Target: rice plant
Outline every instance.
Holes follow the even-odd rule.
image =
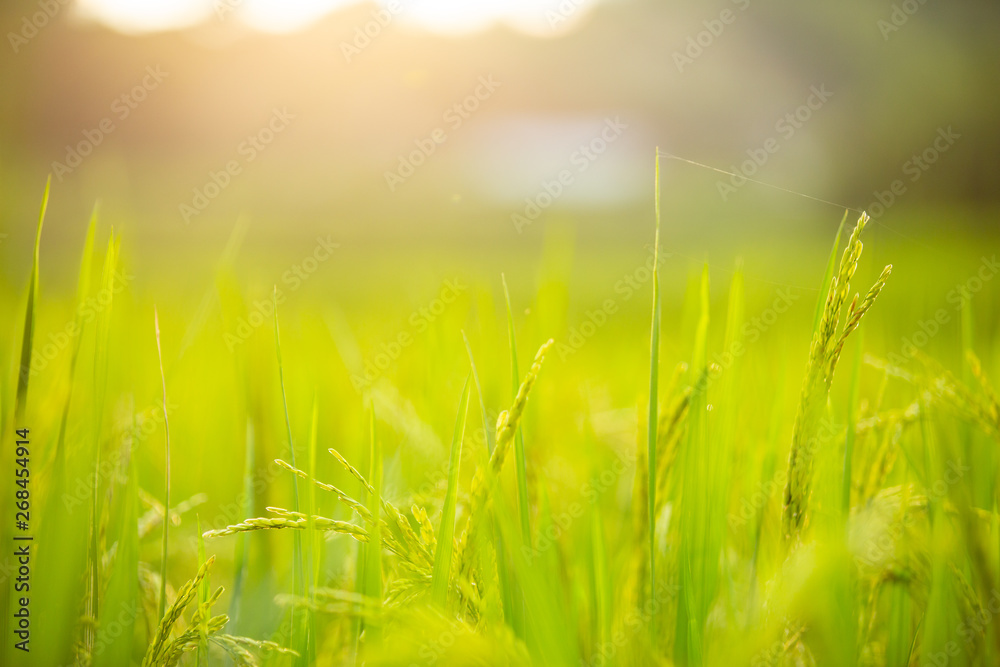
[[[641,300],[613,302],[602,324],[569,347],[571,307],[559,318],[539,310],[558,302],[515,272],[486,277],[441,316],[414,315],[428,333],[411,338],[371,382],[356,386],[350,375],[381,353],[345,311],[314,297],[286,303],[275,286],[255,302],[232,266],[242,232],[238,227],[199,309],[166,289],[155,297],[116,284],[128,255],[110,230],[103,265],[92,258],[103,228],[96,210],[86,229],[66,360],[31,375],[57,308],[44,295],[45,246],[40,219],[16,331],[8,331],[10,382],[2,387],[4,440],[14,452],[13,426],[30,425],[35,508],[32,664],[125,665],[647,665],[996,665],[1000,652],[997,464],[1000,439],[995,323],[985,296],[963,293],[955,326],[900,361],[892,346],[894,321],[905,319],[916,291],[913,274],[870,267],[860,238],[872,221],[862,213],[842,249],[839,231],[826,264],[801,269],[818,288],[816,309],[777,311],[744,257],[728,272],[706,262],[684,277],[661,266],[670,231],[662,224],[657,163],[651,272]],[[238,346],[227,349],[225,333],[254,320]],[[19,602],[4,588],[8,636]],[[518,342],[538,350],[522,373]],[[4,645],[1,664],[21,664],[16,647]],[[539,283],[569,281],[548,265]],[[871,288],[852,295],[852,282],[871,274]],[[912,268],[914,258],[902,252],[895,265]]]

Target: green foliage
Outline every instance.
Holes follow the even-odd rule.
[[[953,325],[902,358],[894,347],[924,297],[911,270],[883,298],[889,268],[877,275],[861,252],[862,216],[842,251],[840,232],[822,277],[824,250],[805,272],[820,280],[818,309],[777,304],[774,285],[755,278],[753,254],[712,290],[720,269],[698,266],[681,304],[683,278],[663,257],[658,194],[649,282],[619,292],[600,320],[590,292],[571,290],[566,266],[544,270],[535,295],[511,294],[504,278],[479,285],[474,309],[461,293],[434,319],[414,310],[420,327],[382,364],[377,314],[400,304],[337,306],[309,292],[253,298],[254,281],[236,271],[240,226],[211,282],[208,298],[169,287],[121,289],[118,273],[127,262],[113,233],[98,279],[92,256],[99,230],[95,214],[86,233],[75,302],[63,307],[77,330],[60,357],[28,384],[21,371],[61,319],[58,299],[38,300],[40,224],[22,332],[9,326],[6,368],[19,370],[0,394],[4,418],[31,421],[37,530],[33,603],[38,664],[246,665],[339,664],[738,665],[876,665],[993,664],[1000,655],[1000,615],[992,613],[1000,580],[996,473],[1000,436],[993,284],[962,295]],[[516,337],[538,349],[529,367],[519,369]],[[465,427],[474,389],[485,434]],[[807,360],[801,390],[794,394],[796,358]],[[874,285],[864,294],[850,294],[856,275]],[[348,323],[359,311],[377,324],[356,325],[358,338]],[[351,377],[377,366],[379,372],[358,385]],[[917,262],[907,249],[896,262],[910,267]],[[187,331],[177,353],[170,331]],[[225,337],[247,323],[236,344]],[[849,371],[833,378],[841,356]],[[4,647],[3,665],[19,658]]]

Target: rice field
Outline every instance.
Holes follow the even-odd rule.
[[[2,289],[2,438],[4,665],[836,665],[1000,665],[1000,514],[997,481],[1000,370],[996,238],[897,238],[863,212],[820,213],[806,223],[825,231],[816,247],[761,246],[723,267],[673,252],[676,220],[661,209],[659,181],[650,198],[647,242],[620,256],[576,246],[571,233],[552,225],[539,257],[450,258],[413,275],[350,254],[329,236],[277,268],[246,254],[247,224],[238,221],[207,279],[157,274],[156,265],[133,264],[128,239],[95,214],[83,222],[76,286],[47,280],[46,187],[27,273]],[[784,261],[791,284],[761,279],[761,265]]]

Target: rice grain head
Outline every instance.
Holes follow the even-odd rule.
[[[891,265],[886,266],[878,279],[859,304],[857,295],[852,302],[842,332],[838,337],[843,307],[850,292],[850,282],[856,271],[863,249],[860,237],[869,219],[866,213],[862,213],[842,255],[837,273],[832,279],[818,326],[811,343],[809,357],[794,426],[783,504],[782,531],[784,543],[789,544],[798,539],[807,522],[807,508],[811,491],[813,461],[816,449],[825,444],[818,436],[819,426],[823,422],[834,372],[847,338],[858,327],[863,316],[872,306],[884,287],[891,272]]]

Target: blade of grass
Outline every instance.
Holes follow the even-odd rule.
[[[700,314],[696,330],[691,367],[698,383],[691,395],[686,438],[683,455],[683,487],[680,512],[680,531],[685,537],[680,546],[678,579],[680,590],[677,616],[675,656],[678,663],[695,666],[703,664],[704,630],[711,602],[716,590],[719,543],[713,530],[720,518],[712,515],[714,476],[710,458],[713,445],[709,436],[707,422],[707,393],[706,380],[708,331],[710,320],[710,295],[709,268],[706,262],[701,272],[700,293]]]
[[[446,605],[452,566],[452,558],[454,542],[455,518],[462,450],[468,405],[471,388],[470,378],[467,378],[462,393],[451,447],[448,477],[448,483],[437,540],[432,577],[432,600],[443,609]]]
[[[306,514],[308,518],[306,538],[308,548],[306,552],[307,560],[306,597],[315,604],[315,589],[318,583],[322,544],[315,526],[315,517],[318,513],[315,484],[308,485]],[[307,607],[304,611],[306,615],[307,643],[307,651],[300,655],[298,662],[303,665],[314,664],[316,656],[316,626],[315,615],[311,607]],[[316,456],[318,436],[318,400],[314,391],[308,455],[308,474],[312,479],[316,479]]]
[[[372,526],[369,530],[370,539],[365,548],[365,573],[363,594],[381,605],[382,597],[382,577],[381,500],[383,473],[381,445],[377,437],[374,406],[370,406],[370,468],[368,478],[373,490],[368,493],[368,508],[373,520]],[[381,644],[382,632],[379,622],[368,619],[365,623],[365,645],[371,648]]]
[[[81,259],[74,321],[78,331],[73,342],[67,393],[63,406],[55,448],[52,481],[41,517],[37,566],[34,575],[43,585],[36,587],[35,598],[38,608],[50,610],[45,623],[40,625],[33,638],[37,641],[36,658],[41,663],[66,664],[71,662],[73,629],[77,619],[77,608],[60,603],[65,599],[78,599],[85,595],[85,576],[87,564],[87,523],[72,515],[71,507],[64,501],[78,485],[85,485],[87,472],[79,459],[80,450],[68,450],[66,446],[67,430],[72,399],[76,396],[81,401],[87,399],[87,393],[76,388],[81,344],[85,322],[82,316],[83,307],[90,293],[97,211],[96,205],[88,228]],[[40,545],[59,545],[58,549],[46,548]]]
[[[101,528],[102,492],[101,486],[102,444],[102,431],[108,370],[108,351],[110,344],[110,328],[115,276],[120,242],[111,230],[102,276],[101,295],[107,295],[107,303],[98,321],[95,345],[93,418],[91,438],[92,473],[89,561],[90,565],[89,592],[87,599],[88,612],[92,618],[99,618],[100,607],[99,598],[101,590],[100,581],[101,560],[99,546]],[[92,649],[96,636],[93,628],[88,628],[84,636],[86,648]]]
[[[828,261],[819,293],[815,309],[813,325],[813,334],[814,336],[819,327],[831,281],[837,264],[838,250],[843,230],[846,224],[849,211],[845,210],[834,241]]]
[[[850,512],[851,504],[853,457],[856,433],[857,413],[857,407],[860,391],[860,380],[863,357],[863,331],[858,331],[855,343],[855,356],[848,399],[847,422],[843,468],[842,497],[842,508],[845,525]]]
[[[591,539],[591,545],[593,568],[595,616],[597,647],[605,647],[611,634],[610,593],[610,579],[608,575],[608,560],[605,542],[603,521],[600,508],[596,503],[592,510]]]
[[[512,579],[512,574],[509,570],[502,539],[498,527],[494,526],[496,537],[497,571],[503,609],[504,617],[510,620],[517,636],[523,636],[521,619],[523,615],[519,609],[515,607],[515,597],[519,597],[511,587]],[[493,453],[493,438],[487,414],[482,390],[475,361],[468,338],[463,330],[462,335],[470,361],[472,376],[479,401],[485,443],[487,456]]]
[[[515,470],[518,498],[519,519],[524,543],[530,547],[532,543],[529,500],[527,483],[526,460],[522,430],[519,424],[514,437]],[[512,387],[511,400],[517,395],[520,379],[515,329],[509,292],[505,277],[501,274],[506,310]],[[515,632],[519,637],[525,638],[524,606],[523,597],[515,585],[510,593],[516,598],[509,601],[509,612]],[[504,580],[512,578],[513,573],[505,562],[501,570]],[[502,552],[502,536],[498,535],[499,548]],[[486,428],[488,434],[490,429],[487,423]]]
[[[284,380],[277,302],[277,286],[275,285],[272,294],[272,301],[277,362],[284,417],[291,462],[293,467],[298,468],[296,461],[295,449],[289,415],[287,396]],[[297,531],[293,537],[293,594],[303,597],[305,590],[304,584],[305,572],[301,532]],[[297,627],[295,617],[296,609],[292,608],[291,636],[288,644],[302,656],[307,655],[302,643],[305,638],[301,636],[301,629]],[[297,476],[293,476],[293,511],[301,512],[300,500]]]
[[[138,615],[138,577],[139,555],[138,516],[138,483],[133,451],[130,446],[126,468],[128,477],[121,494],[118,511],[119,522],[109,535],[116,545],[105,596],[105,603],[102,607],[98,626],[96,646],[104,648],[95,651],[92,657],[94,667],[112,666],[128,664],[131,659],[134,622]],[[137,425],[133,412],[133,426]]]
[[[462,335],[469,359],[471,368],[471,377],[477,393],[484,432],[484,438],[487,450],[487,454],[491,454],[493,447],[493,435],[491,431],[477,369],[469,341],[463,329]]]
[[[229,613],[235,633],[239,634],[241,612],[241,604],[249,566],[249,544],[246,533],[238,533],[236,540],[234,563],[234,575],[233,592],[229,608]],[[255,451],[254,432],[252,420],[247,419],[243,487],[243,517],[257,516],[254,510],[254,482],[255,478],[254,467]]]
[[[203,614],[198,624],[199,640],[197,654],[197,663],[199,667],[208,664],[208,626],[209,614]],[[204,537],[199,514],[196,518],[197,532],[197,548],[198,562],[203,563],[207,561],[205,548]],[[208,602],[210,591],[209,573],[199,582],[197,596],[199,608]]]
[[[166,608],[166,591],[169,544],[169,527],[171,476],[170,444],[169,427],[167,412],[167,399],[158,312],[154,305],[154,326],[161,379],[165,442],[164,505],[164,515],[162,523],[161,560],[161,581],[158,614],[158,619],[162,621]]]
[[[48,204],[51,182],[50,175],[46,184],[39,216],[33,253],[32,269],[29,280],[28,293],[23,331],[20,362],[16,392],[15,413],[15,420],[18,425],[22,424],[25,410],[31,366],[33,338],[36,317],[35,311],[38,293],[40,242],[44,219]]]
[[[78,333],[75,337],[71,354],[69,382],[70,390],[65,401],[55,452],[55,478],[60,481],[64,481],[65,467],[65,439],[72,392],[83,332],[82,310],[90,291],[94,242],[98,209],[95,203],[87,230],[80,266],[77,289],[77,297],[74,321]]]
[[[528,502],[526,463],[522,431],[520,425],[516,431],[514,444],[515,454],[515,466],[519,505],[519,518],[525,542],[530,545],[530,514]],[[505,277],[501,275],[507,315],[508,333],[511,366],[512,398],[518,391],[520,382],[515,331],[509,292]]]
[[[658,148],[655,160],[655,215],[656,223],[654,241],[654,264],[652,281],[653,295],[650,349],[649,401],[648,410],[647,437],[648,486],[647,501],[648,523],[648,534],[650,601],[654,598],[656,585],[655,580],[656,486],[658,423],[658,389],[660,322],[661,311],[659,285],[659,257],[661,220],[660,209],[660,172],[659,153]],[[649,622],[651,632],[655,633],[655,615]]]
[[[233,633],[239,634],[242,598],[248,572],[249,562],[248,552],[249,544],[246,533],[239,533],[236,538],[234,561],[234,574],[233,591],[229,609],[229,615],[232,620]],[[254,468],[255,447],[254,438],[253,420],[247,419],[243,485],[243,517],[257,516],[254,510],[254,481],[255,477]]]
[[[492,509],[509,550],[515,573],[524,594],[528,635],[527,646],[537,657],[537,665],[563,665],[580,664],[578,649],[579,644],[559,571],[551,568],[559,562],[559,550],[549,543],[545,549],[528,547],[522,540],[513,511],[500,489],[498,475],[488,474],[483,477],[493,500]],[[538,535],[554,535],[556,528],[553,522],[544,485],[539,478],[537,525]]]

